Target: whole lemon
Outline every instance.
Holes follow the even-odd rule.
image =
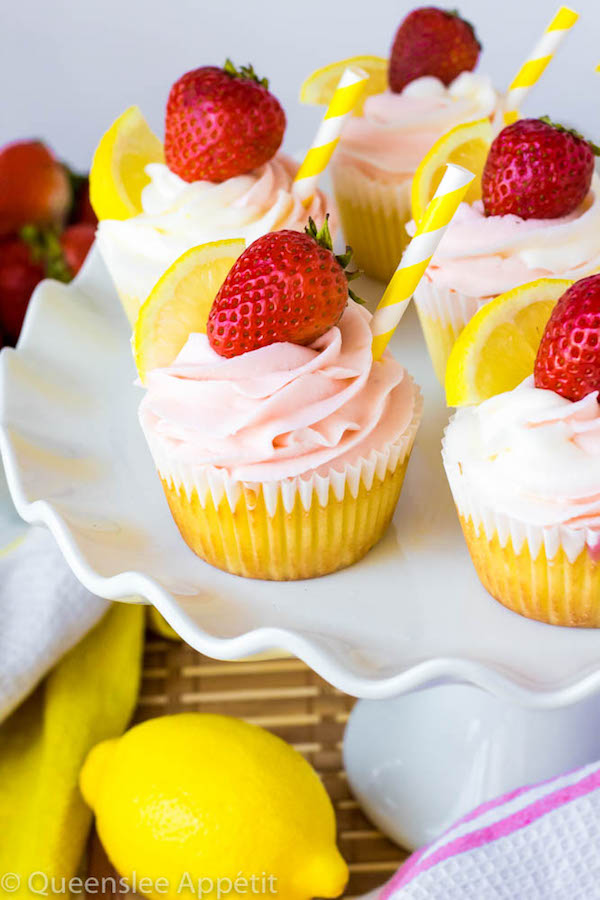
[[[227,716],[192,713],[154,718],[132,728],[123,737],[101,743],[90,752],[81,774],[81,790],[87,802],[95,812],[98,834],[113,865],[138,890],[157,898],[195,897],[214,898],[273,895],[283,900],[306,900],[313,897],[335,898],[343,891],[349,873],[335,843],[335,818],[331,802],[316,773],[301,755],[282,740],[258,727]]]

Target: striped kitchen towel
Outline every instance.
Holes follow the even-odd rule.
[[[600,900],[600,763],[595,763],[536,785],[524,787],[483,804],[453,825],[438,839],[411,856],[381,892],[380,900],[525,900]]]

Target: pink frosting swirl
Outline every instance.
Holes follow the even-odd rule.
[[[365,103],[363,116],[350,119],[345,127],[337,153],[333,165],[352,165],[382,180],[397,180],[412,175],[427,152],[441,136],[459,123],[491,116],[498,107],[499,99],[488,78],[471,72],[464,72],[448,88],[435,77],[420,78],[408,84],[400,94],[389,91],[369,97]]]
[[[490,297],[541,277],[555,275],[563,277],[580,278],[600,268],[600,180],[594,176],[588,197],[578,209],[563,218],[525,220],[515,215],[485,217],[482,201],[461,204],[439,246],[425,277],[439,288],[457,291],[470,297]],[[414,231],[414,223],[410,224],[409,231]]]
[[[334,466],[338,469],[396,441],[412,422],[417,398],[416,387],[405,371],[389,354],[376,363],[372,360],[370,313],[350,300],[340,322],[308,347],[279,342],[228,360],[219,356],[211,349],[205,334],[192,334],[171,368],[153,370],[147,378],[148,391],[139,410],[143,430],[161,443],[170,458],[185,464],[219,467],[240,481],[265,482],[307,474]]]
[[[295,230],[303,230],[310,215],[318,224],[324,220],[326,213],[330,214],[330,228],[334,235],[337,228],[336,212],[324,193],[320,190],[316,190],[307,208],[301,200],[299,196],[293,189],[294,179],[299,169],[299,164],[281,153],[260,170],[260,175],[249,190],[235,201],[234,206],[241,208],[271,209],[276,206],[278,199],[283,195],[288,202],[284,217],[277,223],[280,227]]]

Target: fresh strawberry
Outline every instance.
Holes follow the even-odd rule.
[[[69,269],[72,276],[76,275],[82,266],[95,239],[96,226],[91,224],[79,223],[67,227],[62,233],[59,238],[62,249],[64,260]]]
[[[39,141],[20,141],[6,145],[0,151],[0,237],[15,233],[26,223],[41,225],[61,225],[66,218],[71,201],[71,188],[66,170],[55,158],[47,147]]]
[[[395,35],[389,62],[389,84],[392,92],[401,92],[406,85],[419,77],[434,76],[448,86],[461,72],[473,70],[477,63],[481,47],[472,25],[461,18],[457,12],[451,12],[432,7],[423,7],[413,11],[404,19]]]
[[[89,180],[87,176],[75,175],[71,172],[71,179],[73,187],[74,198],[72,210],[69,219],[69,224],[87,224],[97,226],[98,220],[96,215],[91,205],[89,194]]]
[[[319,232],[311,218],[304,233],[288,230],[267,234],[251,244],[233,265],[216,297],[209,314],[207,332],[211,346],[220,356],[233,357],[276,342],[311,343],[337,323],[347,305],[348,295],[357,300],[348,287],[348,281],[358,273],[344,271],[353,254],[348,247],[344,256],[334,256],[327,218]]]
[[[0,330],[9,342],[15,343],[18,339],[31,294],[36,286],[45,276],[45,269],[42,263],[34,259],[34,255],[28,245],[18,238],[10,238],[0,242]]]
[[[221,182],[229,178],[246,173],[262,165],[272,158],[281,144],[286,124],[285,114],[277,99],[268,91],[267,79],[259,80],[251,66],[243,67],[238,71],[228,59],[224,68],[204,67],[186,73],[171,88],[167,105],[165,131],[165,156],[169,168],[187,182],[202,180]]]
[[[600,391],[600,275],[593,275],[577,282],[566,291],[555,306],[545,329],[536,358],[534,370],[535,387],[551,390],[570,400],[577,401],[594,391]]]
[[[600,151],[579,134],[552,123],[546,116],[540,119],[522,119],[504,128],[492,143],[482,176],[482,196],[486,216],[514,214],[526,219],[534,218],[547,219],[566,216],[578,207],[589,191],[594,169],[594,158]]]
[[[94,240],[96,229],[94,225],[82,223],[69,226],[60,234],[55,228],[26,225],[20,230],[19,235],[0,241],[0,330],[12,343],[17,341],[31,294],[36,286],[43,278],[47,277],[68,283],[80,269]]]

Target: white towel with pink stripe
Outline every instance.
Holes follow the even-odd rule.
[[[519,789],[482,805],[457,822],[437,840],[411,856],[381,892],[379,900],[594,900],[600,897],[600,763],[595,763],[548,781]]]

